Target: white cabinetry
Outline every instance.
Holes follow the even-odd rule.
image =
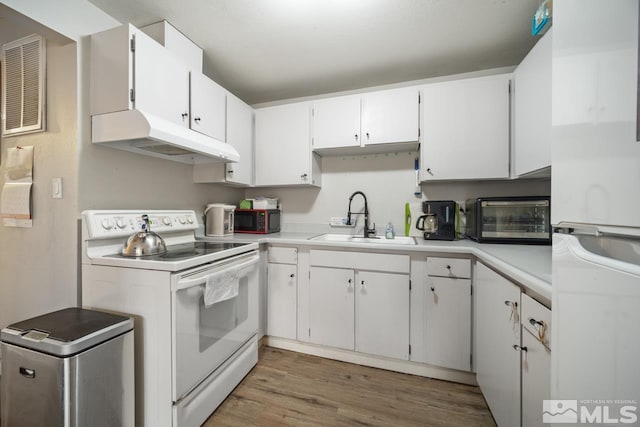
[[[253,152],[253,129],[254,109],[228,92],[226,98],[226,142],[235,148],[240,156],[240,161],[236,163],[216,164],[195,164],[193,168],[193,180],[197,183],[224,183],[242,186],[251,186],[253,182],[254,157]]]
[[[417,142],[419,138],[419,90],[415,87],[377,91],[363,94],[338,97],[314,101],[312,106],[313,122],[313,149],[323,153],[331,153],[331,148],[352,149],[348,152],[358,153],[364,147],[380,144]]]
[[[279,247],[268,247],[267,284],[267,335],[291,339],[296,339],[297,329],[296,315],[297,311],[297,248]]]
[[[514,137],[513,145],[514,153],[514,175],[521,176],[551,166],[551,82],[552,66],[551,62],[552,52],[552,28],[536,44],[516,69],[513,74],[514,86]]]
[[[419,361],[435,365],[465,371],[471,371],[471,275],[470,260],[449,258],[429,257],[427,261],[427,268],[424,316],[424,349],[425,359]]]
[[[189,69],[183,64],[169,51],[141,31],[129,24],[99,33],[91,35],[91,57],[90,61],[91,83],[91,116],[136,108],[185,127],[189,128]]]
[[[408,360],[409,350],[409,257],[405,255],[379,254],[336,251],[310,250],[309,312],[309,341],[313,343],[346,349],[379,356]]]
[[[551,351],[549,347],[551,326],[550,322],[551,316],[550,310],[526,295],[522,295],[522,423],[524,427],[544,426],[542,419],[542,401],[550,399],[551,381],[550,377]]]
[[[476,335],[475,344],[475,367],[478,383],[497,424],[501,426],[516,426],[521,424],[520,361],[520,288],[477,261],[475,272],[475,314],[474,318]]]
[[[509,144],[510,74],[430,84],[422,87],[422,133],[420,181],[474,179],[497,179],[509,177]]]
[[[194,130],[223,142],[226,140],[226,93],[225,89],[201,73],[191,71],[191,84],[190,127]]]
[[[281,106],[262,108],[255,111],[255,186],[320,185],[320,168],[319,159],[311,152],[310,115],[310,103],[295,103]]]

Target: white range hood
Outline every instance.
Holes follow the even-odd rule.
[[[146,155],[189,164],[197,164],[222,162],[227,163],[238,162],[240,158],[239,153],[231,145],[145,112],[134,109],[92,116],[92,142],[98,144]]]

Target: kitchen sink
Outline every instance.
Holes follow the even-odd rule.
[[[342,234],[324,234],[309,238],[309,240],[331,242],[354,243],[380,244],[387,245],[415,245],[416,243],[414,237],[401,236],[397,236],[393,239],[387,239],[383,236],[377,236],[366,238],[362,236],[358,236]]]

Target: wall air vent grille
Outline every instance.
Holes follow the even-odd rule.
[[[2,136],[8,136],[45,130],[45,70],[46,60],[45,39],[36,34],[2,45],[2,56],[0,60],[2,64]]]

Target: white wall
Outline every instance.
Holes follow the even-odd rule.
[[[5,138],[1,142],[2,160],[0,167],[0,184],[4,183],[7,148],[18,146],[34,146],[33,199],[33,228],[15,228],[0,226],[0,327],[23,319],[76,304],[76,216],[77,164],[76,143],[77,139],[76,82],[76,48],[74,43],[62,47],[49,44],[47,48],[47,131],[28,135]],[[63,182],[63,199],[51,199],[51,179],[60,176]]]
[[[361,156],[324,157],[322,161],[322,188],[253,188],[246,191],[246,197],[266,196],[279,197],[283,212],[283,229],[290,231],[301,231],[305,230],[323,232],[331,216],[346,216],[349,196],[355,191],[360,190],[367,196],[371,222],[376,222],[378,233],[383,234],[386,223],[390,221],[394,224],[395,231],[399,234],[403,233],[404,213],[405,203],[426,200],[450,200],[463,201],[468,198],[484,196],[527,195],[548,195],[550,191],[550,182],[537,180],[432,183],[422,185],[423,198],[419,199],[414,196],[415,183],[414,160],[418,153],[401,152]],[[352,211],[361,211],[363,207],[362,198],[358,195],[352,203]],[[360,231],[363,223],[360,216],[356,232]]]

